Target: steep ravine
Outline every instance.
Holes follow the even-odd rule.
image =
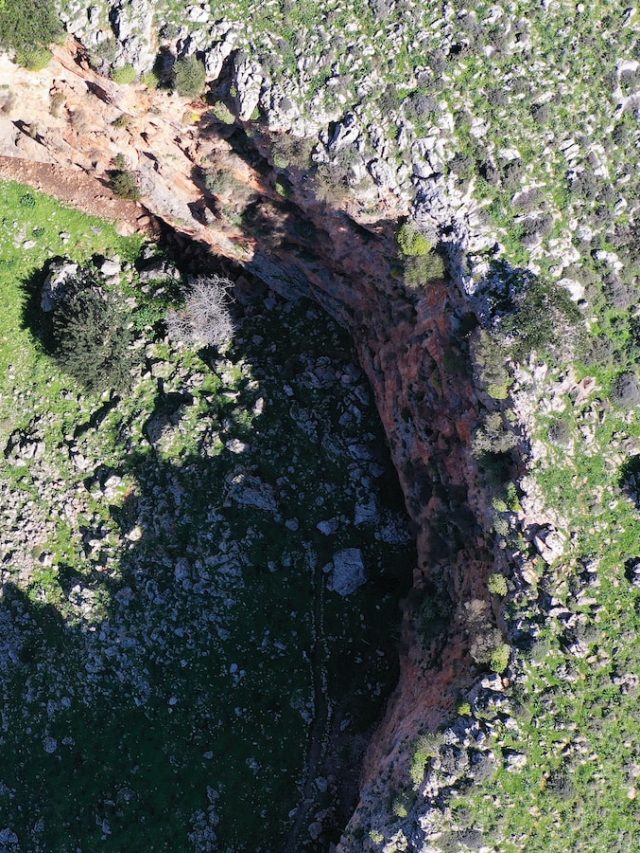
[[[346,203],[347,213],[317,201],[296,169],[289,172],[290,200],[281,199],[268,166],[256,172],[208,120],[204,104],[180,120],[183,104],[165,93],[118,86],[95,75],[67,49],[56,49],[55,59],[45,71],[33,75],[0,58],[3,74],[18,96],[14,106],[0,117],[0,150],[3,176],[13,175],[81,206],[85,203],[64,186],[79,175],[97,189],[84,197],[91,210],[114,215],[129,227],[149,228],[152,216],[184,237],[236,262],[286,296],[307,293],[349,329],[372,388],[406,500],[407,509],[416,526],[418,553],[413,592],[406,603],[402,629],[400,680],[385,715],[372,740],[363,764],[360,803],[338,847],[342,851],[361,850],[368,842],[357,829],[370,824],[372,814],[386,811],[390,794],[406,785],[411,753],[418,733],[438,727],[454,710],[461,693],[477,680],[461,621],[464,602],[486,596],[485,580],[495,563],[492,543],[486,536],[488,511],[469,441],[479,418],[479,403],[469,372],[458,369],[467,356],[460,323],[473,324],[472,309],[464,292],[453,280],[432,282],[427,291],[409,291],[398,281],[394,239],[395,222],[407,207],[389,195],[383,220],[368,213],[354,200]],[[198,166],[219,166],[234,176],[228,204],[240,186],[250,191],[250,203],[257,206],[259,228],[243,209],[226,216],[221,199],[205,198],[197,180]],[[426,589],[451,598],[449,628],[426,645],[416,633],[414,612]],[[117,207],[106,184],[113,159],[120,152],[141,177],[143,211],[133,204]],[[48,103],[51,92],[62,92],[65,108],[53,116]],[[23,161],[38,161],[41,174],[30,174]],[[112,123],[122,114],[129,117],[117,127]]]

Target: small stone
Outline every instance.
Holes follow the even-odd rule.
[[[43,739],[43,748],[45,752],[49,754],[53,754],[57,749],[57,740],[49,736],[48,736]]]
[[[110,277],[119,275],[121,271],[121,264],[118,258],[114,258],[112,259],[106,259],[102,264],[100,268],[101,273],[106,277]]]
[[[239,454],[245,452],[248,448],[249,445],[237,438],[233,438],[225,444],[226,449],[235,454]]]
[[[320,836],[322,832],[322,825],[319,821],[315,821],[309,825],[308,830],[310,836],[312,840],[317,841]]]

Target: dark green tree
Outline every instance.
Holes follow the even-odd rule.
[[[47,46],[58,39],[64,33],[59,20],[54,10],[54,4],[40,0],[4,0],[0,5],[0,46],[14,49],[20,54],[30,53],[36,49]]]
[[[131,333],[128,327],[128,317],[113,293],[102,289],[96,284],[87,285],[86,277],[79,288],[73,288],[56,307],[53,318],[54,356],[64,371],[70,374],[90,393],[99,393],[108,389],[123,390],[129,385],[133,360],[130,348]]]
[[[193,55],[177,60],[174,72],[174,90],[184,97],[195,98],[202,94],[206,81],[206,73],[203,63],[196,56]]]

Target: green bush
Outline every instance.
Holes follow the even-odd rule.
[[[520,282],[521,286],[514,298],[514,311],[503,318],[501,330],[512,338],[511,355],[516,359],[521,361],[527,358],[533,350],[543,352],[548,349],[554,352],[560,343],[566,340],[570,341],[570,336],[564,334],[578,325],[581,320],[580,310],[572,300],[565,288],[536,277],[526,282]]]
[[[397,233],[397,241],[400,252],[406,257],[417,257],[426,256],[432,251],[433,247],[431,243],[425,235],[421,233],[413,223],[407,222],[401,225]]]
[[[503,642],[501,632],[495,627],[488,626],[476,633],[471,644],[470,651],[471,656],[476,663],[483,665],[488,665],[491,670],[499,673],[504,671],[509,664],[510,646]]]
[[[32,49],[18,50],[16,54],[16,61],[21,65],[31,71],[36,72],[40,71],[47,67],[52,57],[52,53],[45,47],[41,47]]]
[[[26,55],[37,51],[38,48],[47,46],[62,36],[63,30],[59,20],[54,11],[54,4],[40,0],[5,0],[0,5],[0,46],[13,49]]]
[[[99,393],[108,389],[122,390],[128,387],[133,360],[130,348],[131,334],[128,328],[128,318],[115,294],[103,291],[90,276],[81,276],[77,283],[57,305],[53,315],[54,356],[63,370],[70,374],[90,393]]]
[[[508,351],[498,336],[482,329],[472,338],[472,357],[479,381],[488,395],[494,399],[503,400],[507,398],[512,380],[506,365]]]
[[[125,113],[121,113],[117,118],[112,121],[112,125],[114,128],[121,129],[125,128],[129,126],[131,122],[131,116]]]
[[[502,574],[497,572],[491,574],[488,579],[487,586],[490,593],[503,597],[508,593],[508,589],[506,580]]]
[[[160,78],[158,74],[154,69],[143,74],[141,78],[141,83],[146,87],[153,90],[157,89],[160,84]]]
[[[392,811],[395,816],[402,819],[407,817],[415,801],[415,794],[412,792],[404,791],[394,798],[392,805]]]
[[[113,171],[110,179],[111,187],[115,195],[121,198],[136,201],[140,199],[140,191],[135,173],[126,169]]]
[[[404,265],[404,281],[407,286],[411,288],[416,288],[421,287],[427,284],[431,281],[445,278],[446,274],[446,267],[444,259],[436,250],[431,250],[427,253],[407,256]]]
[[[173,86],[176,92],[184,97],[195,98],[202,94],[206,81],[206,74],[204,64],[193,55],[188,57],[177,60],[174,71],[174,77]]]
[[[417,739],[412,758],[410,774],[413,783],[416,788],[421,784],[424,779],[426,766],[429,760],[437,754],[439,748],[443,741],[443,737],[441,733],[437,732],[431,732],[422,735]]]
[[[116,83],[122,85],[129,85],[136,81],[137,75],[135,68],[132,65],[128,64],[118,68],[111,70],[111,79]]]
[[[490,657],[489,666],[491,670],[497,673],[502,673],[508,667],[511,649],[509,645],[505,643],[502,643],[494,649]]]

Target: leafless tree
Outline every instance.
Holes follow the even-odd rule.
[[[231,339],[234,329],[234,325],[229,308],[230,301],[228,292],[232,284],[228,279],[215,275],[209,277],[201,276],[194,279],[183,308],[169,310],[166,320],[169,336],[174,341],[195,347],[213,346],[220,347]]]

